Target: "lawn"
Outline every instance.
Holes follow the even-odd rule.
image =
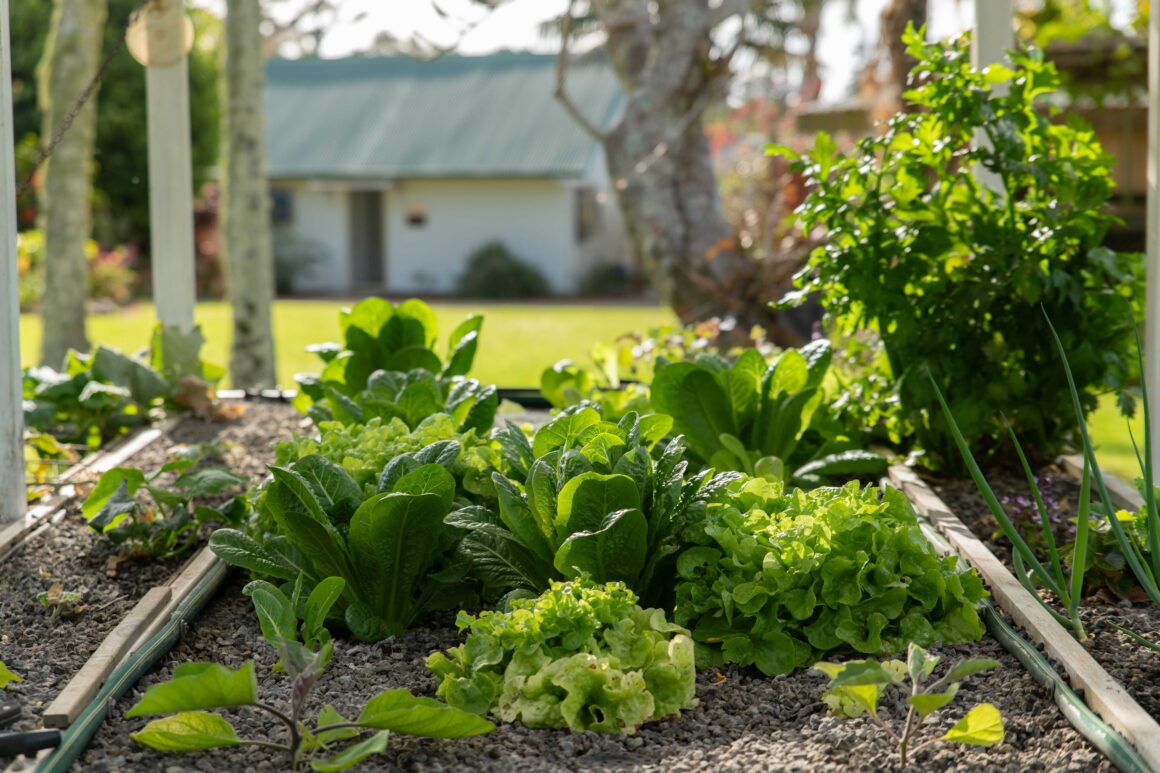
[[[611,340],[622,333],[676,321],[668,307],[636,305],[580,304],[469,304],[437,303],[432,305],[438,317],[441,348],[454,326],[469,314],[483,314],[485,320],[472,375],[487,383],[513,387],[538,387],[541,371],[563,357],[583,361],[594,342]],[[295,372],[317,372],[319,360],[303,350],[307,344],[339,340],[338,310],[350,302],[337,300],[317,301],[284,300],[275,304],[274,317],[279,384],[292,389]],[[155,319],[152,304],[136,304],[115,314],[91,316],[89,332],[92,341],[132,352],[146,345]],[[221,302],[199,303],[196,316],[207,340],[203,358],[222,365],[229,364],[230,312],[228,304]],[[39,315],[27,314],[21,316],[21,354],[24,365],[33,364],[39,353],[41,326]]]
[[[487,383],[519,387],[538,386],[540,371],[562,357],[583,361],[594,342],[611,340],[622,333],[675,321],[672,312],[665,307],[607,305],[553,304],[466,304],[434,303],[443,339],[463,317],[474,312],[486,316],[473,375]],[[274,311],[279,381],[284,386],[293,387],[293,373],[317,370],[317,359],[303,350],[306,344],[338,339],[337,313],[346,301],[278,301]],[[1114,400],[1108,398],[1091,418],[1092,438],[1100,448],[1101,463],[1130,482],[1139,472],[1124,420],[1115,408]],[[129,351],[145,346],[155,319],[152,305],[139,304],[110,315],[90,317],[91,340]],[[196,316],[207,338],[205,359],[226,365],[230,337],[228,304],[220,302],[199,303]],[[21,317],[22,362],[30,365],[38,355],[41,329],[39,316],[28,314]],[[1137,416],[1132,428],[1141,439],[1142,420]]]

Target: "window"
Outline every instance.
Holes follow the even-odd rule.
[[[428,215],[426,208],[419,206],[410,206],[406,212],[406,221],[408,226],[418,228],[427,225]]]
[[[290,223],[293,218],[293,195],[291,191],[279,188],[274,188],[270,190],[271,204],[271,221],[273,225],[284,225]]]

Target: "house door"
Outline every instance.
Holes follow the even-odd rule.
[[[383,193],[379,191],[352,191],[350,195],[350,208],[351,279],[354,285],[383,287],[385,274],[383,214]]]

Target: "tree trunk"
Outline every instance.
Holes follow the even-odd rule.
[[[916,29],[920,29],[927,23],[928,11],[928,0],[891,0],[881,15],[881,40],[887,50],[891,73],[891,82],[895,88],[901,109],[907,112],[915,112],[917,106],[902,102],[901,96],[906,90],[909,73],[915,62],[906,52],[906,46],[902,41],[902,37],[908,25],[912,23]]]
[[[91,231],[91,186],[96,125],[96,98],[94,93],[80,111],[45,166],[41,196],[41,224],[45,238],[45,289],[42,310],[43,323],[41,362],[59,368],[69,348],[87,350],[85,307],[88,294],[88,268],[85,250]],[[101,53],[102,31],[107,15],[106,0],[56,0],[51,29],[41,63],[39,94],[44,119],[40,143],[48,144],[98,70]]]
[[[708,3],[662,2],[655,17],[642,0],[614,0],[593,5],[608,39],[606,50],[627,97],[623,116],[603,139],[610,176],[614,181],[628,230],[659,293],[686,323],[717,316],[735,318],[742,333],[754,324],[763,326],[781,343],[799,343],[803,337],[786,326],[783,319],[767,307],[794,268],[755,260],[742,251],[731,224],[725,218],[703,123],[704,110],[716,99],[723,98],[730,76],[728,63],[711,57],[712,34],[721,17]]]
[[[260,4],[252,0],[228,0],[225,60],[227,99],[225,113],[225,172],[222,201],[225,262],[228,268],[228,284],[233,310],[233,336],[230,369],[234,387],[275,387],[276,380],[271,311],[274,289],[274,279],[269,197],[265,161],[263,100],[264,72],[260,26],[262,18]]]

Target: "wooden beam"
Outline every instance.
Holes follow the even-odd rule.
[[[146,77],[151,236],[152,288],[159,323],[188,332],[194,327],[195,280],[191,138],[188,76],[188,56],[182,56],[175,64],[168,66],[146,66]],[[183,8],[184,0],[168,0]]]
[[[0,523],[15,521],[23,517],[26,502],[23,439],[22,377],[19,346],[19,327],[20,323],[16,245],[16,208],[11,51],[8,0],[0,0]]]
[[[971,53],[973,67],[980,69],[1007,59],[1007,51],[1015,47],[1013,22],[1014,12],[1012,0],[976,0],[974,7],[974,26]],[[1003,184],[998,175],[980,167],[975,167],[974,175],[980,184],[998,193],[1003,193]],[[980,132],[976,132],[975,141],[977,147],[990,147],[990,141]],[[1005,93],[1007,84],[998,84],[992,87],[998,93]]]
[[[1152,468],[1160,471],[1160,187],[1160,90],[1160,13],[1153,9],[1149,22],[1148,69],[1148,103],[1147,134],[1148,140],[1146,218],[1146,306],[1144,374],[1147,390],[1146,396],[1151,410],[1150,427],[1152,442]]]

